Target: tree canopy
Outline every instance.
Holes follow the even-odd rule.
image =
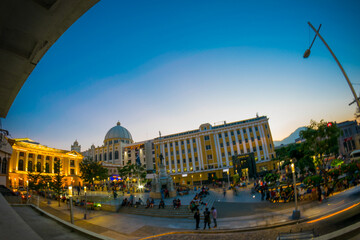
[[[108,170],[101,165],[102,164],[98,162],[94,162],[86,159],[87,160],[83,160],[80,164],[80,169],[81,175],[80,177],[86,182],[91,183],[93,184],[95,179],[98,180],[104,180],[108,178]]]

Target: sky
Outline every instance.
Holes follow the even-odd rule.
[[[158,137],[159,130],[164,135],[196,129],[203,123],[233,122],[255,117],[257,113],[268,117],[273,139],[280,141],[301,126],[309,125],[311,120],[337,121],[354,120],[355,104],[348,106],[353,99],[350,89],[336,63],[320,39],[316,39],[308,59],[303,59],[302,55],[309,46],[314,34],[306,22],[310,21],[316,28],[322,23],[320,32],[339,59],[358,93],[360,92],[360,74],[360,1],[251,1],[209,0],[189,1],[185,0],[161,1],[129,1],[101,0],[73,24],[46,53],[23,86],[15,100],[6,118],[2,120],[3,128],[8,130],[13,138],[29,138],[51,147],[69,150],[76,138],[84,151],[92,145],[101,146],[107,132],[119,120],[122,126],[130,131],[136,142]]]

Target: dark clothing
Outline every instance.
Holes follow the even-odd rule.
[[[211,228],[210,226],[211,222],[210,213],[207,209],[207,211],[204,211],[204,230],[208,224],[208,226],[209,230]]]
[[[200,219],[200,213],[199,212],[195,212],[194,217],[194,218],[196,221],[196,229],[197,229],[201,228],[199,227]]]

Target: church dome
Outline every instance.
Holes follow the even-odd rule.
[[[129,142],[133,142],[132,137],[129,131],[125,128],[120,125],[120,122],[117,122],[117,125],[110,129],[107,133],[105,137],[104,142],[108,140],[115,139],[129,140]]]

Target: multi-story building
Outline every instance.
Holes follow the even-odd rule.
[[[98,162],[102,162],[103,166],[107,168],[109,172],[109,175],[117,175],[117,167],[122,167],[129,163],[135,164],[136,163],[140,164],[145,167],[149,170],[154,168],[154,160],[153,142],[152,140],[139,142],[134,142],[130,133],[127,129],[121,126],[120,122],[117,122],[116,126],[112,127],[106,134],[104,140],[104,145],[96,147],[93,145],[86,151],[82,154],[87,158]]]
[[[339,123],[337,125],[340,129],[341,133],[339,139],[339,152],[342,156],[347,157],[349,157],[350,153],[355,150],[360,149],[360,127],[357,122],[358,121],[347,121]]]
[[[212,126],[208,123],[200,125],[199,129],[179,133],[160,137],[154,139],[156,165],[158,166],[160,159],[160,154],[162,154],[167,171],[173,178],[174,182],[184,184],[215,179],[226,179],[229,173],[231,177],[235,172],[233,166],[233,160],[236,156],[253,153],[257,172],[271,170],[275,168],[274,164],[271,160],[275,157],[274,147],[270,129],[267,117],[263,116],[241,121]]]
[[[81,152],[81,144],[80,146],[78,142],[76,139],[73,145],[71,145],[71,151],[75,151],[79,153]]]
[[[0,184],[6,186],[8,181],[8,171],[9,161],[12,153],[12,149],[6,138],[6,135],[8,135],[8,132],[6,130],[0,129]],[[1,122],[0,124],[0,128],[1,128]]]
[[[60,159],[62,165],[61,172],[65,176],[63,180],[64,184],[77,186],[82,185],[82,181],[79,176],[80,172],[79,164],[83,158],[81,154],[75,151],[70,151],[52,148],[40,144],[28,138],[22,139],[8,139],[8,141],[12,147],[13,152],[9,161],[9,180],[7,186],[9,187],[16,188],[20,186],[25,186],[29,171],[30,172],[36,172],[51,176],[55,176],[54,163],[57,159]]]

